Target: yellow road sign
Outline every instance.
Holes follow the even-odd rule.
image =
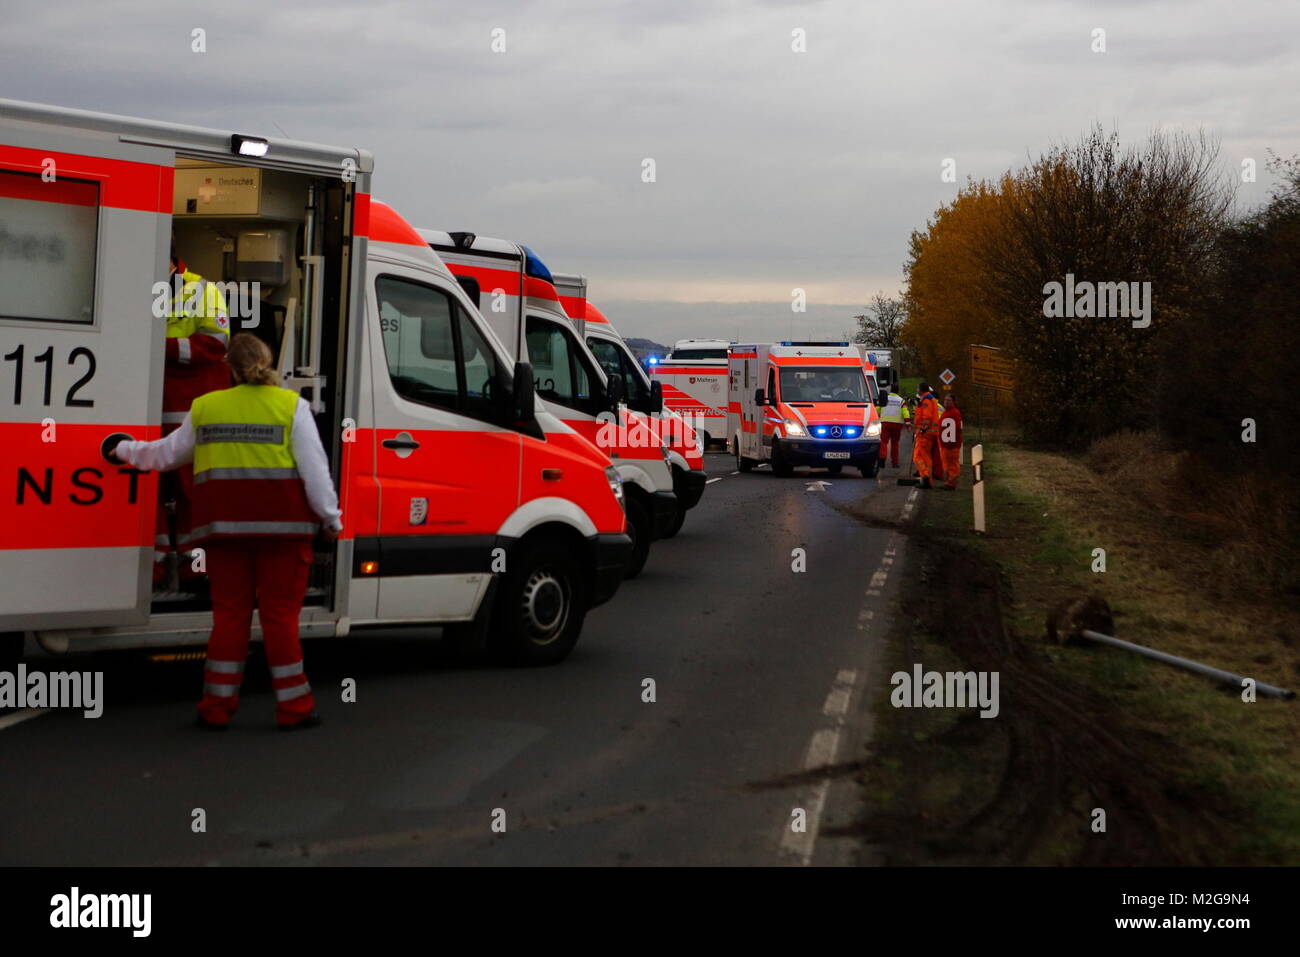
[[[1000,390],[1015,391],[1015,361],[1005,356],[1003,350],[994,347],[971,345],[971,362],[972,380],[974,384]]]

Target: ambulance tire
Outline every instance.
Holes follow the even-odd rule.
[[[793,475],[793,466],[789,463],[784,454],[781,452],[779,442],[773,441],[771,456],[771,469],[774,475],[778,477],[787,478]]]
[[[841,474],[843,468],[843,464],[832,464],[827,466],[828,473],[832,475],[837,475]]]
[[[753,459],[742,456],[739,451],[739,436],[735,440],[734,446],[737,450],[735,454],[736,460],[737,470],[742,473],[747,473],[751,471],[756,463]]]
[[[653,535],[653,528],[649,510],[633,495],[629,495],[626,500],[627,522],[627,531],[633,540],[633,547],[624,572],[624,579],[631,579],[640,574],[647,560]]]
[[[578,640],[587,608],[587,598],[583,575],[572,549],[550,538],[523,542],[510,560],[493,618],[490,648],[495,658],[516,665],[546,665],[558,663],[568,655]]]
[[[667,528],[661,533],[660,537],[665,539],[674,537],[680,531],[683,526],[687,510],[679,505],[676,510],[675,516]]]
[[[867,479],[876,477],[879,469],[879,460],[873,457],[870,461],[858,464],[858,468],[862,477]]]
[[[13,672],[22,657],[25,643],[23,632],[11,632],[9,633],[0,633],[0,670]]]

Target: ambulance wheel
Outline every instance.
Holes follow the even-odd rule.
[[[739,451],[739,442],[737,439],[736,444],[737,450],[735,454],[737,469],[739,472],[746,473],[750,472],[753,468],[755,464],[754,460],[741,455]]]
[[[647,560],[653,535],[652,525],[649,511],[636,497],[630,496],[626,499],[627,523],[627,532],[633,541],[633,547],[624,572],[624,579],[631,579],[640,574]]]
[[[661,533],[660,538],[670,538],[675,536],[683,526],[686,515],[686,510],[679,505],[676,510],[676,514],[667,529]]]
[[[493,651],[500,658],[512,664],[541,665],[557,663],[568,655],[578,639],[586,609],[585,590],[579,567],[572,556],[572,550],[552,541],[538,540],[524,544],[510,560],[493,625]]]
[[[24,635],[20,632],[12,632],[8,633],[0,633],[0,670],[13,671],[22,657],[24,649]]]
[[[771,469],[774,475],[784,478],[787,478],[793,475],[793,467],[788,461],[780,449],[779,443],[774,440],[772,448],[771,459]]]
[[[858,468],[863,478],[873,478],[877,475],[879,468],[879,460],[873,457],[870,461],[859,464]]]
[[[832,464],[827,466],[828,473],[832,475],[837,475],[841,474],[843,468],[842,464]]]

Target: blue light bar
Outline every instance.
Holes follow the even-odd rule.
[[[521,246],[526,255],[525,274],[532,277],[539,278],[553,284],[554,280],[549,270],[536,254],[528,246]]]

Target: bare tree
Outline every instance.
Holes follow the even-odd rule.
[[[868,305],[866,313],[852,317],[858,322],[858,327],[853,336],[853,341],[876,348],[896,350],[902,347],[902,332],[907,320],[907,314],[902,300],[890,298],[878,292]]]

